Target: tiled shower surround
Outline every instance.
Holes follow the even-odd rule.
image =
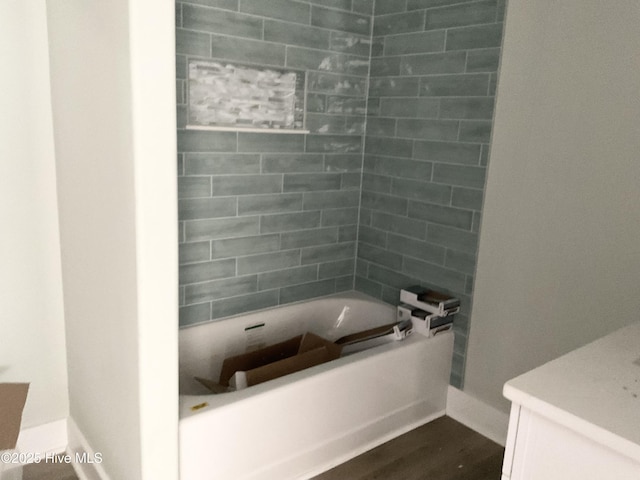
[[[180,240],[180,323],[184,326],[263,308],[354,289],[396,305],[401,287],[418,283],[452,293],[462,299],[462,310],[455,320],[456,342],[451,383],[461,387],[476,259],[478,235],[501,40],[505,1],[417,0],[371,0],[196,0],[176,2],[177,44],[178,161]],[[307,71],[307,134],[228,132],[186,130],[186,72],[189,58],[218,60]]]

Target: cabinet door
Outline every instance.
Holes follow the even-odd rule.
[[[640,476],[640,463],[618,453],[597,442],[598,439],[590,439],[567,428],[550,421],[534,413],[527,412],[523,409],[520,416],[511,472],[509,480],[565,480],[569,479],[592,480],[614,479],[619,480],[638,480]],[[525,416],[528,420],[523,422]]]
[[[502,470],[503,480],[510,478],[511,474],[516,443],[519,429],[520,417],[522,409],[519,405],[514,403],[511,408],[504,456]]]

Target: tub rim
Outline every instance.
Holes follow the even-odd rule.
[[[320,296],[288,303],[250,311],[224,317],[217,318],[187,325],[179,325],[179,331],[210,324],[228,321],[239,318],[262,314],[276,310],[281,309],[298,306],[319,301],[344,298],[347,299],[364,301],[380,305],[395,311],[395,306],[385,302],[382,300],[359,291],[352,290],[341,292],[337,292],[332,294]]]

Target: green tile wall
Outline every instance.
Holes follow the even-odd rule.
[[[180,225],[180,324],[185,326],[250,311],[354,288],[355,258],[360,197],[372,24],[373,0],[190,0],[176,2],[179,221]],[[307,134],[281,134],[185,130],[187,93],[187,67],[190,57],[307,70],[308,80]]]
[[[456,338],[451,384],[462,386],[484,186],[488,157],[505,0],[180,0],[176,2],[176,20],[180,266],[180,324],[185,326],[354,288],[396,305],[400,288],[417,283],[450,292],[462,299],[462,311],[455,319]],[[274,134],[185,130],[187,65],[190,58],[207,58],[307,70],[307,134]]]
[[[373,30],[373,42],[363,176],[356,273],[356,289],[395,304],[402,286],[418,283],[443,290],[462,299],[462,312],[455,317],[456,338],[451,384],[462,386],[476,259],[478,234],[494,105],[494,92],[500,52],[504,1],[422,0],[376,0]]]

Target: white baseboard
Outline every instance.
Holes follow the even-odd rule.
[[[446,411],[447,415],[466,426],[481,434],[504,447],[506,443],[509,415],[489,405],[457,388],[449,386]]]
[[[67,427],[67,418],[34,427],[22,429],[19,434],[16,450],[23,453],[36,454],[40,456],[44,456],[48,454],[57,454],[65,451],[68,442]]]
[[[92,449],[87,440],[73,419],[69,416],[68,423],[68,441],[67,454],[71,457],[73,466],[79,480],[110,480],[109,476],[101,465],[102,455],[100,452],[96,452]],[[77,461],[83,459],[86,461]]]

